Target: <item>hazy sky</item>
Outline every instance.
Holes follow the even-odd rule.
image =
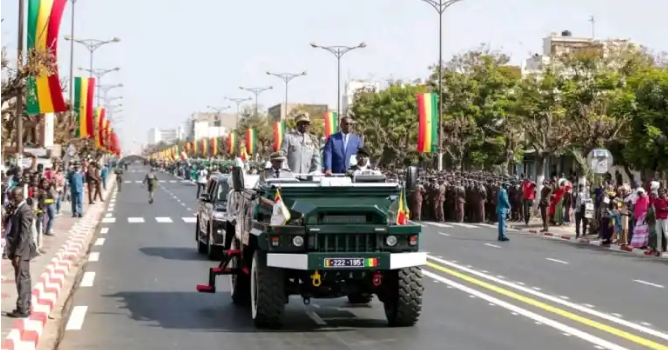
[[[438,53],[438,18],[435,10],[420,0],[343,0],[331,1],[309,0],[199,0],[77,0],[75,37],[104,39],[120,37],[122,42],[101,48],[95,55],[95,68],[121,67],[121,71],[106,75],[102,83],[123,83],[126,87],[111,94],[123,94],[124,121],[117,125],[124,147],[146,143],[147,130],[152,127],[172,128],[182,124],[192,112],[206,110],[206,105],[225,106],[224,97],[251,97],[250,93],[238,90],[239,86],[274,86],[274,90],[261,94],[260,103],[267,107],[283,101],[283,81],[266,75],[265,71],[291,72],[308,71],[308,76],[295,79],[290,86],[290,101],[296,103],[326,103],[336,106],[336,61],[332,54],[309,47],[309,41],[325,45],[355,45],[364,41],[368,48],[348,53],[342,61],[343,79],[413,79],[427,76],[427,66],[436,62]],[[590,15],[596,18],[596,36],[602,38],[628,38],[659,51],[668,51],[668,26],[665,22],[668,2],[655,0],[466,0],[451,7],[444,16],[444,57],[486,43],[510,53],[517,64],[531,53],[541,51],[541,39],[550,33],[568,29],[576,36],[589,36],[591,32]],[[17,0],[2,0],[2,45],[11,50],[16,44]],[[60,75],[68,76],[69,44],[63,40],[59,49]],[[76,45],[75,50],[75,66],[88,66],[89,55],[83,47]],[[62,36],[70,33],[71,4],[68,4],[61,28]]]

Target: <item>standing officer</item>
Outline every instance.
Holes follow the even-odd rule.
[[[300,112],[295,119],[297,130],[287,133],[281,147],[281,152],[286,155],[288,166],[294,174],[303,174],[321,170],[320,147],[317,137],[309,133],[310,125],[310,115],[306,112]]]
[[[507,216],[511,209],[511,205],[509,199],[507,189],[509,184],[502,184],[498,191],[497,198],[496,211],[498,223],[498,241],[510,241],[506,234],[506,222]]]

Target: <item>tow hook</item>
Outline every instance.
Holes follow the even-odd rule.
[[[310,277],[312,281],[312,285],[315,287],[320,287],[322,283],[321,276],[317,270],[310,276]]]
[[[377,287],[381,285],[382,281],[382,274],[380,273],[375,273],[372,279],[372,283],[374,287]]]

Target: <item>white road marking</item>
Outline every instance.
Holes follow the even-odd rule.
[[[116,218],[110,217],[106,217],[102,219],[102,223],[114,223],[116,222]]]
[[[171,218],[169,217],[156,217],[156,221],[159,223],[171,223],[173,222]]]
[[[642,325],[650,327],[653,325],[647,322],[641,322]]]
[[[498,229],[498,225],[489,224],[485,223],[478,223],[477,225],[488,227],[496,229]]]
[[[194,217],[183,217],[182,220],[186,223],[196,223],[196,218]]]
[[[129,223],[143,223],[145,222],[143,217],[129,217],[128,220]]]
[[[112,204],[110,204],[110,205],[107,209],[108,212],[112,212],[115,208],[116,207]]]
[[[122,182],[126,183],[130,183],[133,181],[128,180],[126,180]]]
[[[159,180],[159,183],[164,183],[167,181],[163,180]]]
[[[108,218],[113,216],[113,214],[112,213],[111,213],[104,214],[106,215],[104,216]]]
[[[88,271],[90,272],[85,272],[82,278],[80,285],[80,287],[92,287],[93,285],[96,273],[92,271]]]
[[[170,180],[169,183],[175,183],[178,182],[174,180]]]
[[[100,233],[103,234],[107,234],[109,232],[109,228],[107,227],[103,227],[102,229],[101,227]]]
[[[306,313],[317,325],[322,326],[326,326],[327,324],[324,320],[311,309],[310,308],[306,308]]]
[[[142,182],[143,181],[136,180],[135,183],[141,184]]]
[[[627,321],[617,317],[583,306],[576,304],[572,302],[563,300],[553,296],[521,286],[520,283],[514,283],[496,278],[490,275],[485,274],[445,260],[436,258],[432,256],[428,256],[429,259],[444,265],[496,283],[552,302],[602,319],[648,334],[661,339],[668,340],[668,334],[657,331],[632,322]]]
[[[467,228],[480,228],[477,226],[464,223],[453,223],[453,225],[455,225]]]
[[[99,261],[100,252],[91,252],[88,259],[88,262],[95,262]]]
[[[97,238],[95,242],[94,243],[95,246],[102,246],[104,244],[105,240],[105,238]]]
[[[83,325],[87,310],[88,306],[74,306],[70,314],[69,320],[66,325],[66,330],[81,330]]]
[[[583,305],[589,308],[594,308],[595,306],[591,304],[585,304]]]
[[[666,288],[662,285],[656,284],[654,283],[641,280],[632,280],[635,282],[646,285],[658,288]]]
[[[568,262],[556,259],[550,258],[544,258],[547,260],[553,262],[562,264],[566,265],[570,264]]]
[[[559,297],[565,300],[569,300],[569,297],[567,296],[561,296]]]
[[[447,228],[453,228],[453,226],[451,225],[446,224],[442,223],[435,222],[431,223],[430,224],[440,227]]]
[[[540,315],[484,293],[453,281],[429,271],[423,271],[424,275],[431,278],[436,279],[468,294],[473,295],[490,303],[493,303],[512,312],[523,316],[556,329],[564,333],[568,333],[579,338],[595,345],[599,345],[611,350],[628,350],[625,348],[590,334],[556,321]]]
[[[489,243],[485,243],[484,245],[490,247],[498,249],[500,249],[503,247]]]
[[[621,318],[623,317],[621,314],[617,313],[612,313],[612,315],[616,317]]]
[[[450,236],[450,234],[443,232],[439,232],[440,235],[445,236]]]

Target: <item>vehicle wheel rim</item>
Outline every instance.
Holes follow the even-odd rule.
[[[257,276],[256,265],[257,265],[255,260],[254,258],[253,264],[251,268],[251,282],[250,280],[251,285],[250,288],[252,308],[252,318],[255,319],[257,315]]]

